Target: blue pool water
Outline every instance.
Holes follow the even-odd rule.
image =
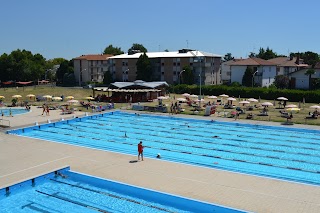
[[[50,212],[58,212],[62,213],[75,212],[79,213],[96,212],[117,212],[134,213],[139,212],[144,213],[155,212],[170,213],[179,212],[183,213],[196,212],[214,212],[233,213],[242,211],[208,203],[198,201],[145,189],[121,183],[76,173],[71,171],[67,168],[44,175],[0,190],[0,208],[1,212],[41,212],[45,213]]]
[[[23,114],[28,112],[29,111],[23,108],[0,108],[0,115],[1,117],[3,113],[3,116],[9,116],[10,114],[10,110],[11,112],[11,113],[13,116],[16,115]]]
[[[73,120],[10,131],[9,134],[13,134],[70,144],[123,153],[137,155],[137,145],[141,139],[146,148],[143,155],[154,159],[159,152],[163,160],[172,161],[221,169],[284,179],[313,184],[320,185],[320,131],[289,128],[222,122],[214,122],[192,119],[186,119],[163,116],[145,115],[140,115],[118,112],[74,119]]]

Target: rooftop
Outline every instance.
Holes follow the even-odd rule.
[[[137,80],[133,82],[116,82],[111,84],[112,87],[119,88],[137,87],[141,87],[145,88],[154,89],[160,86],[169,86],[166,81],[152,82],[146,82],[141,80]]]
[[[278,66],[295,67],[306,67],[309,65],[307,64],[300,63],[298,64],[296,63],[297,59],[297,57],[293,57],[291,60],[289,57],[278,57],[276,58],[267,60],[274,63],[278,65]]]
[[[209,53],[201,51],[190,51],[184,52],[175,51],[171,52],[146,52],[147,56],[150,58],[174,58],[193,57],[216,57],[221,58],[222,56],[217,54]],[[110,57],[112,59],[125,59],[134,58],[138,58],[144,53],[140,53],[130,54],[127,53],[123,54]]]
[[[249,59],[238,60],[240,61],[235,61],[235,62],[230,64],[230,66],[262,66],[260,65],[265,66],[275,66],[278,64],[269,61],[267,60],[262,59],[258,58],[247,58]]]
[[[87,55],[83,55],[76,58],[73,59],[75,60],[107,60],[108,58],[113,56],[114,55],[106,54],[91,54]]]

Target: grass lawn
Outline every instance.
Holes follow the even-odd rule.
[[[286,118],[282,117],[279,111],[282,110],[286,111],[286,109],[279,109],[278,100],[275,101],[276,105],[274,106],[268,107],[268,116],[256,116],[262,111],[263,107],[256,108],[252,111],[246,111],[245,114],[240,114],[238,119],[246,119],[248,113],[255,114],[252,120],[263,121],[269,121],[285,123],[287,120]],[[316,105],[316,103],[306,103],[304,104],[300,103],[301,109],[297,112],[293,112],[293,117],[292,122],[297,124],[320,125],[320,119],[305,119],[309,114],[309,112],[315,111],[309,107],[313,105]],[[234,109],[223,109],[223,106],[219,105],[216,110],[215,114],[210,116],[214,119],[216,117],[224,117],[224,114],[227,114],[226,117],[229,117],[232,111],[237,111]],[[203,116],[205,111],[204,106],[201,111],[195,112],[193,111],[193,107],[188,106],[186,103],[182,103],[181,106],[185,111],[180,114],[187,114]],[[171,94],[170,99],[164,99],[162,102],[168,106],[169,112],[172,101],[174,104],[175,100],[173,98],[175,95],[175,99],[184,97],[179,94]],[[155,106],[158,104],[158,100],[150,103],[145,103],[145,105],[150,106]],[[292,104],[299,106],[299,103],[295,102],[290,102],[290,99],[287,103],[287,105]],[[211,103],[213,99],[209,99],[205,98],[205,102],[202,102],[201,105],[204,105],[204,103],[210,101]],[[273,104],[274,100],[261,100],[260,103],[269,101]],[[234,105],[239,106],[238,101],[238,97],[237,100],[233,102]],[[259,105],[259,102],[250,104],[251,105],[255,105],[253,104]],[[240,107],[243,108],[242,104]],[[231,119],[235,120],[234,118],[230,118]]]
[[[25,95],[32,94],[42,96],[44,95],[59,96],[63,95],[64,97],[69,96],[74,96],[74,100],[85,101],[85,97],[94,95],[92,89],[86,89],[74,87],[70,87],[32,86],[28,86],[30,87],[25,87],[0,89],[0,96],[5,96],[4,103],[10,106],[13,95],[22,95],[21,101],[31,101]],[[278,105],[271,107],[268,107],[268,116],[257,116],[262,109],[263,108],[256,108],[252,111],[247,111],[246,114],[240,114],[239,119],[246,119],[248,113],[252,113],[255,115],[253,120],[265,121],[284,122],[286,121],[286,118],[281,117],[279,111],[281,109],[277,109]],[[301,110],[297,113],[293,112],[293,117],[292,122],[302,124],[316,125],[320,125],[320,119],[305,119],[305,117],[309,115],[309,112],[315,111],[309,107],[318,103],[311,103],[301,104]],[[193,107],[189,107],[186,103],[182,103],[182,108],[186,110],[181,114],[192,114],[202,116],[204,115],[204,108],[198,112],[194,112]],[[218,106],[214,115],[211,115],[212,118],[219,116],[224,117],[222,112],[228,113],[227,118],[231,111],[235,111],[235,109],[223,109],[223,106]],[[176,101],[172,97],[178,98],[182,98],[181,94],[171,94],[170,99],[163,100],[163,104],[167,104],[169,112],[171,103]],[[158,101],[156,99],[154,102],[142,103],[141,104],[149,106],[154,106],[158,105]],[[115,108],[121,108],[129,105],[128,104],[122,103],[115,103]],[[60,102],[48,102],[50,105],[65,104],[65,102],[58,101]],[[44,102],[31,102],[32,105],[42,105]],[[273,104],[275,100],[261,100],[261,102],[269,101]],[[300,105],[296,102],[291,102],[290,101],[286,104],[291,104]],[[232,104],[238,106],[238,99]],[[205,98],[205,102],[211,101],[214,99],[209,99]],[[80,108],[81,110],[86,111],[85,108]],[[259,103],[252,103],[251,105],[255,104],[259,105]],[[96,103],[92,102],[97,105],[100,105],[100,103]],[[275,101],[276,105],[279,101]],[[202,106],[205,103],[201,103]]]

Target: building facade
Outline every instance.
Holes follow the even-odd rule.
[[[241,59],[232,59],[234,60],[225,61],[221,63],[221,79],[222,83],[229,84],[227,83],[231,83],[231,67],[230,65],[235,62],[238,61],[243,60]]]
[[[189,66],[193,72],[195,81],[195,83],[199,84],[214,85],[221,84],[221,70],[220,68],[222,56],[204,52],[185,49],[173,52],[148,52],[146,53],[152,65],[152,75],[154,81],[167,81],[169,84],[180,83],[182,73],[184,67]],[[124,54],[110,57],[108,61],[109,65],[109,69],[115,81],[136,81],[137,71],[136,64],[142,53],[135,53],[133,54]]]
[[[108,58],[112,56],[113,55],[101,54],[98,54],[94,55],[83,55],[79,57],[73,59],[74,65],[74,70],[75,78],[79,85],[80,86],[86,83],[87,82],[103,82],[104,73],[109,70],[108,69]]]
[[[297,57],[278,57],[276,58],[267,60],[269,61],[276,64],[277,66],[277,75],[283,75],[288,76],[289,74],[305,68],[308,67],[308,64],[304,64],[302,59],[300,59]]]
[[[252,76],[254,84],[263,87],[269,87],[274,81],[274,79],[276,75],[276,70],[277,66],[276,64],[269,61],[258,58],[247,58],[249,59],[245,59],[238,61],[236,61],[230,64],[231,76],[231,83],[236,82],[242,84],[242,80],[245,72],[248,67],[251,67],[253,71],[254,72]]]

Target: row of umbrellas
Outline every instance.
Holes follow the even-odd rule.
[[[63,99],[60,97],[53,97],[49,95],[45,95],[41,97],[44,97],[42,98],[54,100],[57,101],[61,100],[60,101]],[[31,99],[34,99],[36,96],[32,94],[29,94],[25,96],[29,98]],[[16,98],[18,99],[23,97],[20,95],[13,95],[12,98]],[[69,100],[73,100],[75,98],[72,96],[66,96],[68,97],[64,97]],[[86,100],[94,100],[94,98],[92,97],[85,97]],[[0,99],[5,99],[5,96],[0,96]]]

